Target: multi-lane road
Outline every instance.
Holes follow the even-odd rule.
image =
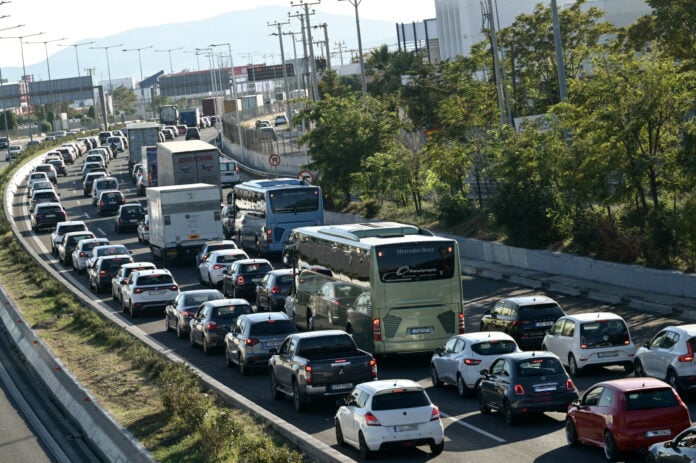
[[[435,460],[448,463],[461,462],[582,462],[605,461],[601,449],[583,447],[571,448],[566,445],[563,429],[564,414],[551,413],[526,419],[516,426],[506,426],[501,416],[496,414],[485,416],[479,415],[476,399],[461,399],[454,388],[435,389],[430,386],[428,356],[387,357],[379,360],[379,378],[409,378],[426,385],[433,402],[440,406],[446,431],[445,451]],[[165,332],[162,314],[151,314],[131,321],[111,299],[110,294],[102,294],[97,297],[126,320],[203,371],[282,419],[336,448],[333,424],[333,404],[318,406],[303,414],[295,413],[289,401],[274,401],[271,397],[269,382],[264,372],[242,377],[237,370],[226,368],[223,355],[205,356],[199,348],[192,348],[186,340],[177,340],[174,334]],[[82,193],[78,171],[79,161],[69,168],[69,176],[59,178],[60,198],[72,220],[84,220],[96,235],[108,237],[112,242],[126,244],[136,260],[152,260],[148,247],[137,242],[135,233],[114,234],[113,217],[96,217],[96,209]],[[507,282],[465,277],[463,282],[468,330],[477,330],[481,314],[499,298],[532,291]],[[548,294],[560,302],[566,312],[571,313],[600,310],[614,310],[629,322],[636,345],[646,340],[660,327],[681,321],[619,308],[610,308],[585,299],[555,294]],[[35,234],[29,230],[27,201],[21,187],[14,203],[14,212],[24,239],[28,240],[46,261],[52,261],[63,275],[73,277],[67,283],[75,290],[90,294],[85,277],[61,266],[51,254],[48,233]],[[625,376],[622,368],[612,367],[589,372],[574,380],[581,393],[597,381]],[[111,173],[118,177],[129,200],[145,201],[136,195],[126,167],[126,155],[122,154],[108,166]],[[190,264],[171,268],[182,290],[200,288],[195,268]],[[404,461],[419,462],[431,459],[426,447],[383,456],[383,461]],[[351,448],[339,448],[349,458],[358,459],[358,452]],[[688,402],[692,415],[696,417],[696,400]],[[641,456],[633,456],[627,461],[643,461]]]

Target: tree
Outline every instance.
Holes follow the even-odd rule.
[[[116,112],[133,113],[135,110],[135,104],[137,100],[137,97],[134,91],[123,86],[120,86],[113,90],[112,94],[112,98],[114,106]]]
[[[680,60],[693,60],[696,55],[696,11],[693,0],[645,0],[654,10],[653,14],[656,34],[660,37],[665,50],[672,56]]]
[[[382,45],[371,52],[366,61],[366,75],[370,77],[368,89],[371,95],[376,96],[398,92],[401,88],[401,77],[411,71],[416,63],[421,59],[420,55],[416,53],[405,51],[389,52],[387,45]]]
[[[0,113],[0,130],[15,130],[17,127],[17,119],[16,115],[13,111],[9,110],[5,110],[4,113]],[[7,120],[7,128],[5,123]]]

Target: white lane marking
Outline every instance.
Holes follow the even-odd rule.
[[[108,235],[107,234],[104,230],[99,227],[97,227],[97,230],[104,236]]]
[[[490,433],[470,424],[460,420],[457,418],[449,415],[440,411],[441,416],[443,416],[448,419],[455,423],[470,429],[491,439],[499,443],[505,443],[506,441],[502,438]]]

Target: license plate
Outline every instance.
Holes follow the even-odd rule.
[[[265,342],[264,345],[267,348],[271,348],[278,347],[282,344],[281,343],[280,341],[272,341],[270,342]]]
[[[646,437],[652,437],[667,436],[671,435],[671,431],[668,429],[665,429],[661,430],[649,431],[645,433]]]
[[[399,426],[395,426],[393,431],[398,432],[413,431],[417,429],[417,425],[403,425]]]
[[[257,283],[261,281],[261,278],[253,278],[252,281],[253,283]]]
[[[544,321],[540,322],[536,322],[535,325],[537,327],[548,327],[552,326],[554,322],[552,321]]]
[[[331,385],[331,387],[332,391],[345,390],[349,390],[353,388],[353,383],[337,383],[339,384],[335,384]]]
[[[609,351],[607,352],[598,352],[597,355],[598,358],[603,358],[614,357],[618,356],[618,352],[614,351]]]
[[[57,216],[54,214],[48,214],[47,213],[46,218],[54,218]]]
[[[165,291],[163,290],[151,290],[150,289],[149,294],[153,296],[158,296],[163,295]]]
[[[558,388],[556,384],[541,384],[539,385],[534,385],[533,387],[535,392],[547,392],[554,391]]]
[[[434,328],[430,327],[417,327],[413,328],[409,328],[408,331],[409,334],[428,334],[432,332]]]

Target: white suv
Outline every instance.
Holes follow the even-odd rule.
[[[559,318],[547,332],[542,342],[542,349],[547,350],[557,355],[568,367],[569,373],[574,376],[578,375],[584,367],[592,365],[604,366],[613,365],[622,365],[628,374],[633,371],[636,348],[631,338],[627,324],[619,315],[607,312],[593,312],[563,316]]]
[[[84,221],[65,221],[57,223],[55,231],[51,235],[51,246],[52,254],[56,256],[58,255],[58,245],[62,243],[65,234],[69,232],[84,231],[89,231]]]
[[[686,392],[696,390],[696,364],[695,360],[696,346],[696,324],[686,324],[688,325],[669,326],[662,329],[649,341],[639,348],[636,354],[635,365],[635,376],[649,376],[665,380],[679,392]]]
[[[129,311],[132,318],[136,318],[140,312],[150,309],[160,309],[162,310],[175,299],[179,292],[179,288],[170,271],[166,269],[153,269],[151,270],[142,270],[132,272],[122,287],[121,293],[122,305],[123,311]]]
[[[79,241],[72,253],[72,266],[75,271],[79,273],[84,273],[87,267],[87,263],[92,254],[92,250],[96,247],[110,244],[108,238],[94,238],[92,239],[84,239]]]

